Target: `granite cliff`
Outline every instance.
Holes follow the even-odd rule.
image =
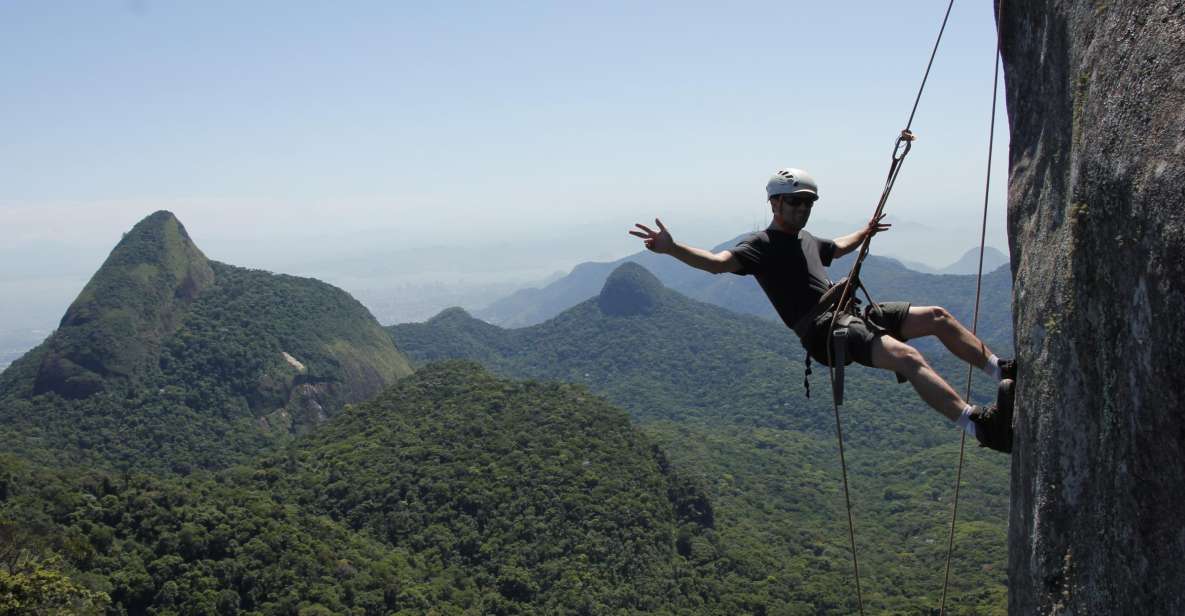
[[[1010,614],[1179,614],[1185,612],[1185,525],[1180,524],[1185,502],[1185,428],[1181,418],[1185,372],[1185,250],[1185,2],[1076,2],[1048,0],[1039,2],[1004,1],[1000,20],[1011,137],[1008,223],[1015,293],[1013,306],[1016,346],[1021,366],[1012,472],[1010,534]]]

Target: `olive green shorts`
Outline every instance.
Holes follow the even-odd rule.
[[[907,340],[902,333],[902,327],[911,306],[911,302],[886,302],[876,304],[867,318],[863,315],[852,317],[847,326],[845,365],[854,361],[866,366],[872,366],[871,351],[873,342],[878,336],[887,335],[902,341]],[[825,365],[831,365],[828,360],[828,342],[831,337],[828,330],[834,313],[828,311],[815,320],[808,340],[802,340],[803,344],[813,359]]]

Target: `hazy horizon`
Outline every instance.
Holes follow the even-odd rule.
[[[578,262],[615,260],[641,249],[626,230],[659,215],[680,240],[708,248],[769,223],[763,182],[779,166],[804,166],[819,178],[822,199],[810,229],[824,235],[858,228],[876,205],[895,134],[903,128],[946,3],[938,1],[900,7],[871,2],[840,6],[751,3],[740,6],[611,3],[594,6],[417,6],[362,1],[345,8],[274,2],[189,4],[115,1],[77,5],[9,4],[0,6],[0,63],[7,77],[0,176],[0,331],[51,329],[124,232],[153,210],[173,210],[208,257],[231,264],[324,279],[356,295],[385,323],[401,312],[420,316],[440,304],[488,301],[567,271]],[[895,228],[874,243],[874,253],[944,267],[979,242],[995,30],[989,4],[956,4],[913,126],[919,137],[886,210]],[[987,244],[1007,253],[1003,206],[1006,181],[1007,123],[999,103]]]

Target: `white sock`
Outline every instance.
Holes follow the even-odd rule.
[[[972,406],[968,404],[964,408],[960,416],[955,422],[957,426],[965,431],[968,435],[975,436],[975,425],[971,419],[971,414],[973,410]]]
[[[1002,379],[1002,373],[999,365],[1000,359],[993,353],[988,359],[982,370],[995,380],[998,381]]]

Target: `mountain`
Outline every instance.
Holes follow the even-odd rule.
[[[778,317],[754,278],[729,274],[713,275],[690,267],[668,256],[643,251],[611,263],[582,263],[567,276],[542,288],[521,290],[473,314],[479,318],[504,327],[523,327],[540,323],[598,294],[610,273],[625,263],[637,263],[651,272],[666,286],[691,298],[721,306],[735,312],[754,315],[777,321]],[[923,274],[909,269],[894,259],[869,255],[862,269],[862,280],[877,301],[898,300],[911,301],[915,305],[942,305],[969,327],[973,316],[976,285],[976,276]],[[979,332],[992,346],[1011,353],[1011,277],[1007,268],[985,268]],[[835,261],[829,269],[832,279],[838,279],[848,274],[855,255],[849,255]],[[734,246],[742,236],[711,249],[717,252]]]
[[[974,275],[978,272],[980,254],[979,247],[970,249],[953,263],[941,268],[935,268],[920,262],[915,261],[899,260],[905,267],[923,273],[936,274]],[[983,253],[983,269],[985,273],[991,272],[1010,262],[1008,255],[995,248],[986,246]]]
[[[568,274],[540,288],[522,289],[475,312],[476,316],[486,321],[506,327],[520,327],[540,323],[597,294],[610,273],[623,263],[632,262],[641,265],[656,275],[669,286],[682,290],[707,274],[693,270],[669,257],[645,251],[611,262],[587,262],[579,264]],[[734,242],[720,246],[733,246]]]
[[[172,213],[161,211],[148,216],[126,234],[68,309],[55,333],[0,374],[0,416],[5,450],[129,467],[145,464],[178,468],[216,467],[293,433],[304,432],[350,403],[367,399],[411,370],[409,363],[366,309],[345,292],[315,280],[245,269],[207,260]]]
[[[424,323],[402,324],[386,328],[404,351],[419,365],[449,359],[471,359],[507,376],[584,383],[619,404],[639,420],[705,417],[767,422],[772,426],[830,434],[833,429],[825,388],[827,375],[816,363],[813,389],[823,397],[809,401],[810,412],[786,413],[803,405],[802,373],[805,353],[796,337],[782,324],[690,299],[664,286],[654,275],[636,263],[624,263],[609,276],[600,294],[539,325],[508,330],[476,319],[458,307],[447,310]],[[938,370],[951,373],[951,382],[961,382],[965,365],[937,351],[927,357]],[[847,376],[851,390],[884,389],[868,376],[881,374],[855,368]],[[906,386],[873,396],[890,403],[919,406]],[[923,427],[923,446],[950,436],[944,426],[934,433]],[[984,379],[984,391],[994,391]],[[897,429],[898,420],[887,417]]]
[[[0,582],[24,599],[22,580],[55,579],[59,595],[118,613],[386,614],[737,613],[738,593],[722,581],[734,565],[717,551],[712,506],[694,482],[678,475],[651,441],[634,428],[624,413],[579,386],[500,380],[470,363],[448,363],[427,368],[341,414],[279,452],[219,473],[166,477],[48,470],[0,454],[0,535],[6,539],[0,562],[11,548],[26,555],[11,573],[0,567]]]
[[[980,255],[978,249],[971,249],[961,257],[953,263],[942,269],[941,274],[953,274],[974,275],[978,271]],[[1010,263],[1008,255],[995,248],[988,246],[983,249],[983,269],[985,273],[994,271]]]
[[[704,480],[716,517],[720,548],[746,575],[729,580],[753,599],[749,611],[784,606],[792,613],[851,613],[855,608],[848,590],[850,564],[827,371],[815,364],[811,399],[803,397],[803,349],[783,324],[686,298],[636,263],[624,263],[609,275],[599,294],[540,324],[507,330],[479,320],[455,308],[423,323],[392,326],[387,329],[411,359],[422,365],[453,358],[473,358],[500,375],[581,383],[628,411],[645,433],[661,444],[676,469]],[[865,601],[878,610],[917,613],[938,604],[932,576],[943,567],[959,432],[918,400],[908,385],[895,385],[890,375],[852,365],[846,375],[845,434],[860,541],[861,565],[879,573],[865,581]],[[960,538],[954,567],[959,572],[954,591],[965,613],[999,613],[1003,604],[1008,458],[976,449],[973,440],[960,499]],[[934,366],[962,391],[967,369],[942,351],[927,354]],[[995,388],[977,372],[975,386],[980,400]]]
[[[183,227],[170,212],[159,211],[144,219],[126,234],[67,310],[58,329],[47,341],[34,384],[33,394],[52,392],[68,398],[84,398],[107,387],[149,373],[158,363],[163,340],[174,332],[190,304],[214,283],[214,271],[205,256],[193,243]]]

